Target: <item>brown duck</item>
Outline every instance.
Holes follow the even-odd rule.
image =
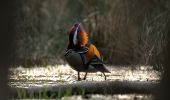
[[[77,23],[73,25],[69,34],[69,42],[66,51],[64,55],[66,59],[66,60],[71,67],[78,72],[78,80],[81,80],[80,76],[80,72],[85,72],[85,76],[84,76],[83,80],[85,80],[88,72],[98,72],[98,71],[102,72],[106,81],[106,77],[105,72],[110,73],[108,69],[106,69],[102,61],[101,62],[101,57],[99,52],[96,47],[92,44],[88,43],[88,38],[87,34],[84,30],[81,24],[79,23]]]

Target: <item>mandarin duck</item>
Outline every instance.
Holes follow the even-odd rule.
[[[88,72],[98,72],[98,71],[102,72],[106,81],[106,77],[105,72],[110,73],[110,72],[104,65],[101,59],[101,56],[97,48],[92,44],[88,42],[88,36],[87,34],[80,23],[77,23],[73,25],[69,34],[69,41],[67,47],[67,48],[64,55],[66,60],[71,67],[78,72],[78,78],[79,82],[81,80],[80,76],[80,72],[85,72],[85,74],[83,80],[85,80]]]

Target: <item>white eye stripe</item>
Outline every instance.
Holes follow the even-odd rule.
[[[74,45],[76,45],[77,41],[77,28],[74,34],[73,41]]]
[[[74,34],[73,41],[74,45],[78,44],[77,43],[77,32],[80,25],[81,24],[79,24]]]

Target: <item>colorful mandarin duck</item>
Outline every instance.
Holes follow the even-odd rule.
[[[105,71],[106,72],[111,73],[107,70],[109,69],[106,69],[101,60],[101,57],[99,52],[96,47],[88,42],[88,38],[87,34],[84,30],[81,24],[80,23],[76,23],[76,25],[75,23],[71,29],[69,36],[69,41],[66,52],[65,51],[65,56],[66,60],[71,67],[78,72],[78,80],[81,80],[80,76],[80,72],[85,72],[85,76],[84,76],[83,80],[85,80],[88,72],[95,72],[99,71],[102,72],[105,77],[105,81],[106,79]]]

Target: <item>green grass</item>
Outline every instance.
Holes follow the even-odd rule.
[[[60,91],[50,93],[52,92],[48,92],[46,88],[45,87],[44,90],[37,93],[27,93],[25,90],[21,89],[17,90],[17,96],[12,99],[52,99],[56,98],[57,99],[61,99],[63,97],[71,97],[69,96],[80,94],[78,95],[84,96],[85,94],[85,90],[84,89],[80,89],[78,92],[74,92],[74,90],[68,89],[66,91],[63,95]]]

